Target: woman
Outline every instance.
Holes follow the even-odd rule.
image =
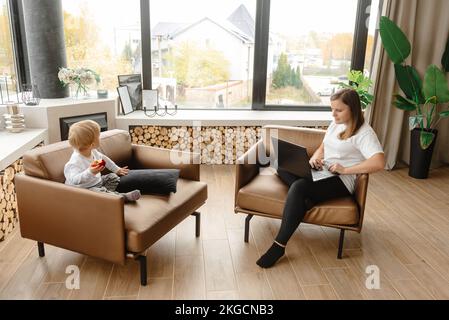
[[[364,120],[359,97],[356,91],[349,89],[344,89],[331,96],[331,107],[334,120],[330,125],[320,146],[311,157],[309,162],[312,168],[321,169],[324,165],[332,172],[339,175],[326,179],[312,182],[279,169],[278,175],[289,188],[280,229],[273,244],[268,250],[257,262],[260,267],[268,268],[274,265],[278,259],[284,255],[286,244],[304,217],[311,204],[316,204],[334,198],[350,196],[354,191],[356,174],[371,173],[382,170],[385,166],[384,153],[375,132]]]

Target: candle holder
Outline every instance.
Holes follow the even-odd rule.
[[[40,101],[40,96],[39,91],[37,85],[27,84],[23,84],[22,87],[22,101],[25,105],[30,106],[34,106],[39,105]]]
[[[174,107],[173,112],[169,112],[168,110],[169,110],[167,105],[165,105],[165,113],[172,116],[176,114],[177,112],[177,106],[175,103]]]
[[[166,104],[162,110],[158,105],[154,105],[151,113],[149,113],[149,110],[152,110],[145,107],[143,108],[144,114],[148,117],[153,117],[157,115],[161,117],[163,117],[166,115],[170,115],[172,116],[176,114],[178,109],[177,105],[174,105],[174,109],[169,109],[167,104]],[[168,111],[170,110],[175,110],[173,111]]]

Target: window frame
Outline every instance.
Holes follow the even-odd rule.
[[[330,106],[316,105],[280,105],[266,104],[267,66],[269,39],[270,5],[272,0],[256,0],[255,32],[253,78],[253,90],[250,110],[289,111],[330,111]],[[23,10],[21,1],[15,0],[8,0],[15,63],[19,87],[30,81],[30,75],[27,54],[27,49],[23,23]],[[366,9],[372,4],[372,0],[358,0],[351,60],[351,70],[363,70],[365,60],[366,46],[368,38],[368,30],[364,24],[370,15]],[[151,54],[146,54],[151,52],[150,0],[140,0],[141,31],[142,65],[142,81],[143,89],[152,89],[152,67]],[[219,110],[211,107],[212,108],[181,108],[184,110]],[[220,110],[249,110],[243,108],[225,108]],[[379,0],[379,9],[381,10],[384,0]],[[375,39],[378,33],[376,28]]]

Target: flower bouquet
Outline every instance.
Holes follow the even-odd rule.
[[[84,68],[70,69],[72,68],[60,68],[58,73],[58,77],[61,82],[64,86],[73,85],[75,93],[73,94],[77,99],[81,93],[84,97],[88,97],[88,92],[89,86],[95,82],[98,84],[100,81],[100,76],[94,71],[90,69]]]

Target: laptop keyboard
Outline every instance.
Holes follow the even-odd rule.
[[[312,177],[314,181],[319,180],[330,177],[336,175],[331,172],[325,169],[321,170],[312,170]]]

